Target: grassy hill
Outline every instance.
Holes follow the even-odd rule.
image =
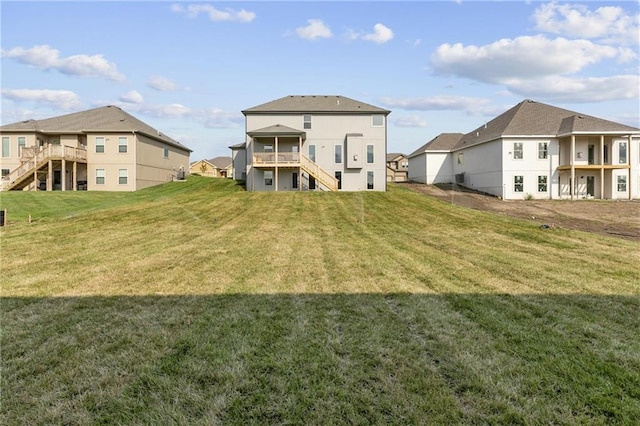
[[[72,423],[321,424],[422,423],[631,424],[640,422],[640,249],[637,243],[558,229],[541,230],[537,225],[458,207],[390,185],[388,193],[247,193],[231,181],[192,177],[186,182],[176,182],[134,193],[64,192],[0,193],[0,207],[8,210],[9,225],[0,231],[2,291],[2,424]]]

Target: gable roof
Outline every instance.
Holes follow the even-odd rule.
[[[386,157],[386,161],[389,162],[394,160],[397,158],[402,157],[406,157],[404,154],[400,153],[387,153]]]
[[[328,113],[372,113],[389,114],[391,111],[346,97],[333,95],[291,95],[279,99],[246,109],[241,112],[245,115],[248,113]]]
[[[209,160],[207,160],[210,164],[219,169],[224,169],[230,167],[232,164],[232,157],[220,156]]]
[[[416,156],[425,152],[426,151],[450,151],[460,140],[464,135],[461,133],[442,133],[419,148],[412,153],[408,157],[410,158]]]
[[[484,125],[464,135],[452,150],[456,150],[490,141],[505,136],[566,136],[577,133],[591,133],[595,134],[610,133],[614,134],[619,133],[639,133],[640,129],[591,116],[526,99],[507,111],[488,122]]]
[[[252,137],[257,136],[281,136],[285,135],[294,136],[301,136],[304,141],[306,138],[306,132],[296,129],[280,124],[276,124],[264,128],[248,131],[247,134]]]
[[[190,152],[191,150],[177,141],[164,134],[116,106],[110,105],[41,120],[27,120],[1,126],[0,131],[30,131],[42,133],[58,133],[78,134],[102,132],[137,132],[149,137]]]

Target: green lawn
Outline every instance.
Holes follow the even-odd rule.
[[[452,205],[391,185],[387,193],[247,193],[233,182],[192,176],[187,182],[175,182],[133,193],[61,192],[0,192],[0,208],[8,210],[9,225],[1,230],[1,424],[640,424],[640,245],[635,242],[560,229],[541,230],[537,223],[510,219]]]

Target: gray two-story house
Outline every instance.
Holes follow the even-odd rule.
[[[244,143],[232,146],[233,156],[233,178],[245,180],[248,191],[300,191],[304,190],[353,191],[369,190],[386,191],[387,116],[391,111],[342,96],[314,95],[308,96],[288,96],[244,110],[246,135]]]

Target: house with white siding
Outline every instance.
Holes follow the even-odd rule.
[[[409,180],[430,184],[439,183],[454,183],[506,199],[640,199],[640,129],[530,100],[524,100],[509,110],[467,134],[453,133],[439,135],[409,155]]]
[[[251,191],[297,191],[308,190],[345,191],[386,191],[387,117],[391,111],[342,96],[312,95],[308,96],[288,96],[241,111],[245,117],[245,142],[231,147],[233,162],[233,175],[235,179],[246,180],[246,190]]]
[[[191,150],[185,146],[115,106],[105,106],[88,110],[40,120],[28,120],[1,126],[2,153],[0,159],[0,168],[2,172],[1,190],[76,190],[133,191],[160,184],[183,176],[188,170]]]

